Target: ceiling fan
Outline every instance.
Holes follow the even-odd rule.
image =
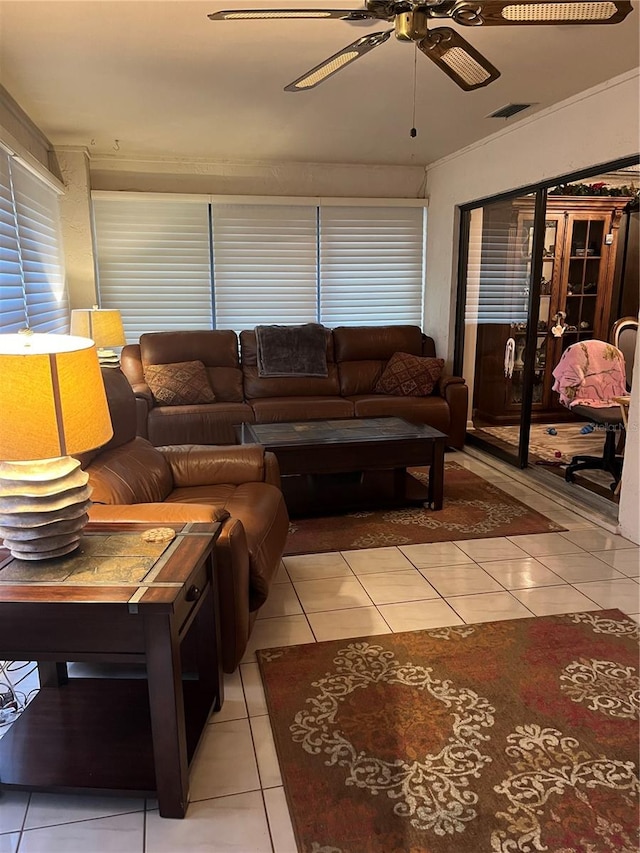
[[[400,41],[411,41],[464,91],[471,91],[485,86],[500,77],[500,72],[477,50],[450,26],[428,28],[429,20],[451,19],[454,23],[469,27],[478,26],[613,24],[623,21],[633,9],[630,0],[555,0],[544,2],[537,0],[365,0],[365,8],[356,10],[314,9],[228,10],[207,15],[211,20],[298,19],[336,19],[351,22],[371,20],[381,20],[393,23],[393,28],[363,36],[319,64],[285,87],[285,91],[303,91],[314,87],[389,39],[393,32]]]

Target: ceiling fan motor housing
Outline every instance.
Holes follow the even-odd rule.
[[[426,13],[418,10],[401,13],[397,15],[395,19],[395,35],[399,40],[406,41],[418,41],[424,38],[428,35],[428,17]]]
[[[366,11],[378,19],[391,21],[398,13],[406,11],[411,11],[413,5],[412,0],[365,0]]]

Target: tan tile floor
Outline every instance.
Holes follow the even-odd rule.
[[[0,794],[0,853],[190,853],[194,851],[250,853],[295,853],[295,846],[255,654],[256,648],[312,642],[490,620],[526,617],[615,606],[640,621],[640,548],[518,482],[473,457],[457,455],[456,462],[508,489],[514,496],[567,527],[567,532],[386,548],[284,558],[267,605],[262,609],[240,668],[225,681],[226,697],[223,709],[212,716],[191,771],[191,805],[184,821],[160,820],[154,800],[14,792]],[[20,690],[37,686],[35,673],[26,668]]]

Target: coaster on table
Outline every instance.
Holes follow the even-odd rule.
[[[147,542],[168,542],[175,538],[176,534],[174,529],[170,528],[153,528],[142,533],[141,538]]]

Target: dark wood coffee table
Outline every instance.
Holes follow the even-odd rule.
[[[157,794],[160,816],[183,818],[188,804],[188,768],[211,710],[222,706],[223,690],[217,611],[217,589],[213,547],[219,533],[219,524],[167,524],[178,533],[171,543],[145,543],[139,534],[156,525],[119,523],[87,525],[79,550],[62,558],[34,563],[15,560],[0,546],[0,658],[38,661],[41,689],[0,741],[0,788],[74,792],[87,789],[103,793]],[[146,664],[146,678],[98,678],[68,677],[66,662]],[[190,650],[189,678],[182,678],[185,647]]]
[[[436,511],[443,507],[444,453],[447,436],[430,426],[411,423],[396,417],[335,419],[263,424],[242,424],[236,429],[239,443],[259,443],[277,456],[282,477],[283,490],[290,512],[297,514],[349,508],[414,503],[427,504]],[[427,466],[429,470],[428,488],[407,473],[407,467]]]

